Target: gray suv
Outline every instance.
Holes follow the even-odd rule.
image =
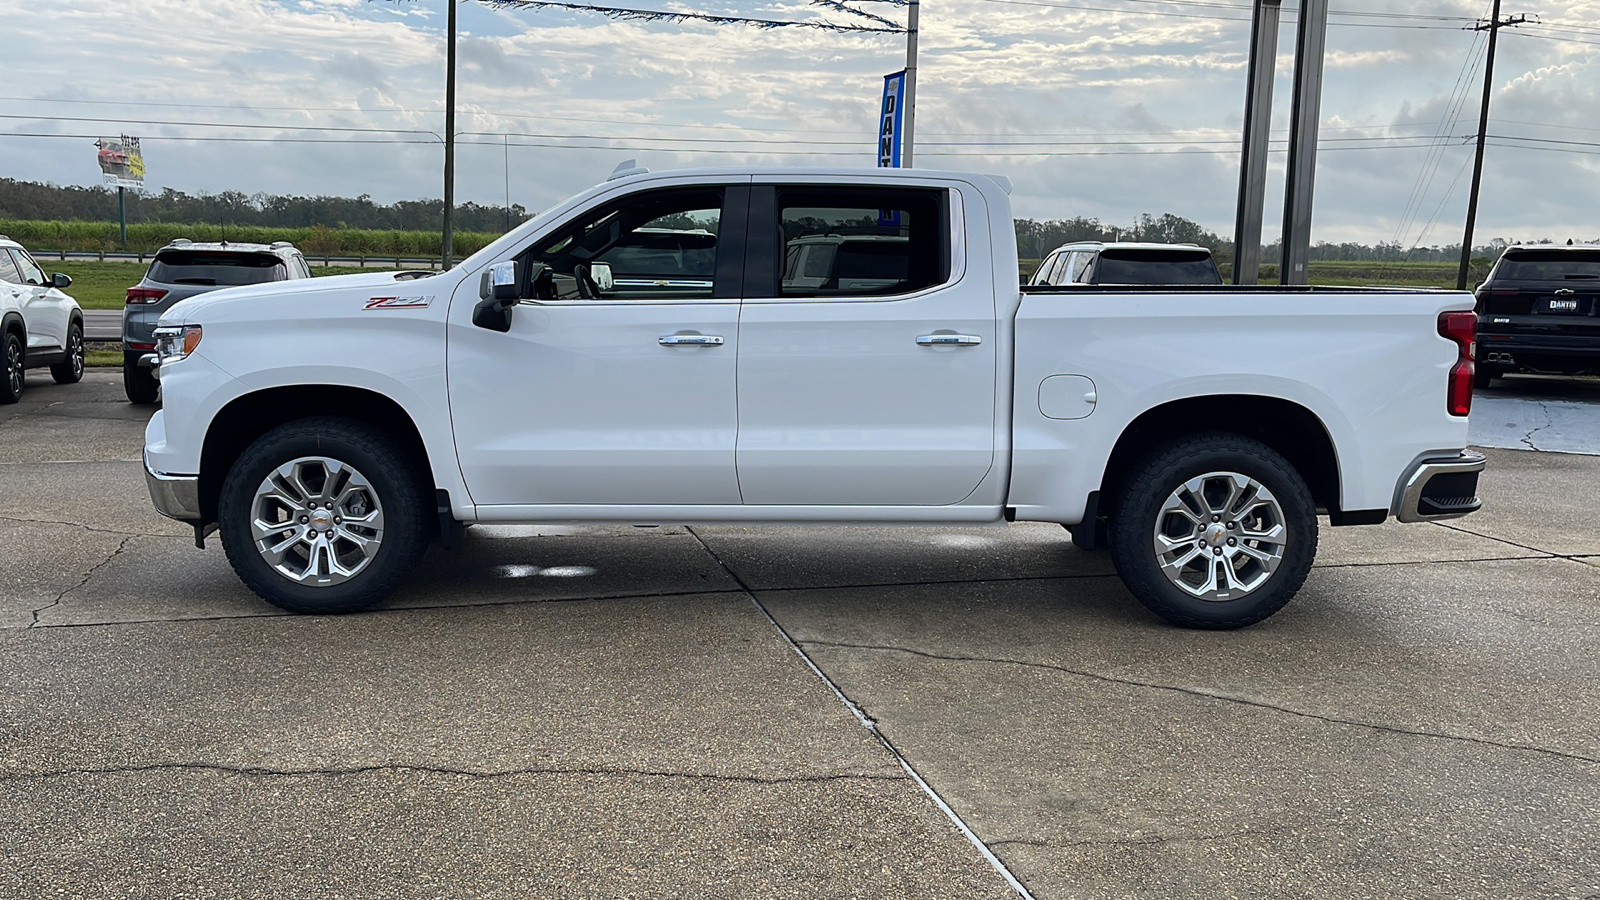
[[[155,350],[154,328],[163,312],[182,299],[221,288],[312,277],[302,253],[289,242],[262,244],[219,242],[200,243],[178,238],[158,251],[141,282],[127,290],[123,320],[124,373],[125,393],[130,401],[137,404],[155,403],[158,395],[158,382],[142,359]]]

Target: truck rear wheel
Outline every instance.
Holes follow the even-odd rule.
[[[1262,621],[1283,607],[1302,586],[1314,559],[1318,535],[1315,504],[1302,476],[1278,453],[1258,441],[1227,433],[1204,433],[1180,439],[1155,450],[1133,468],[1111,517],[1110,544],[1114,564],[1130,591],[1145,606],[1172,625],[1206,629],[1235,629]]]
[[[257,594],[270,603],[292,612],[329,614],[355,612],[380,602],[397,588],[422,555],[431,532],[417,465],[389,436],[357,421],[329,417],[304,419],[281,426],[256,439],[234,463],[224,481],[217,513],[226,556],[241,579]]]

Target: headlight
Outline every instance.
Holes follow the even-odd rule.
[[[180,326],[162,326],[155,329],[156,352],[161,363],[165,364],[185,358],[196,349],[202,339],[202,327],[198,325],[182,325]]]

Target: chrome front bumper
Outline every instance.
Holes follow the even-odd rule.
[[[1481,509],[1482,503],[1476,494],[1478,475],[1485,469],[1486,459],[1482,454],[1466,451],[1453,458],[1421,460],[1401,487],[1397,516],[1400,522],[1422,522],[1462,517]]]
[[[147,454],[144,459],[147,485],[155,509],[165,516],[192,524],[201,520],[198,484],[198,476],[171,475],[152,471]]]

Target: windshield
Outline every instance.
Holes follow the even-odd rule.
[[[165,284],[182,284],[216,286],[235,286],[287,280],[288,274],[283,261],[272,254],[182,250],[160,253],[152,264],[146,276],[152,281]]]

